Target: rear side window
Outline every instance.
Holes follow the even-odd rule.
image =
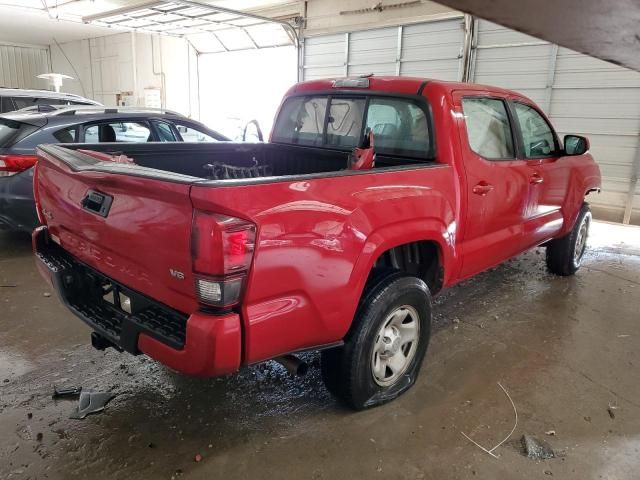
[[[462,103],[470,148],[479,155],[488,159],[505,159],[514,158],[514,152],[511,128],[509,119],[504,101],[492,98],[472,97],[462,99]]]
[[[0,148],[6,148],[12,146],[38,129],[38,127],[20,122],[0,118]]]
[[[77,127],[71,127],[57,131],[53,135],[59,142],[64,143],[73,143],[78,141],[77,132]]]
[[[524,104],[515,102],[514,106],[520,129],[522,136],[522,143],[525,158],[532,158],[548,156],[552,155],[556,151],[555,138],[553,131],[542,115],[533,108]]]
[[[102,124],[97,124],[86,127],[84,139],[84,143],[94,143],[117,142],[136,143],[147,142],[153,140],[150,129],[146,122],[124,121],[120,122],[116,121]]]
[[[360,144],[366,130],[370,128],[374,135],[375,150],[379,154],[393,156],[406,156],[424,159],[432,157],[430,124],[426,111],[412,99],[370,96],[368,102],[366,97],[351,97],[341,96],[323,96],[294,97],[287,100],[282,107],[274,128],[272,139],[276,142],[314,146],[323,146],[350,149]]]

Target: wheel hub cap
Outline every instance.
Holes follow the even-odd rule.
[[[387,316],[378,332],[372,354],[371,367],[374,380],[379,386],[389,386],[396,382],[407,370],[415,355],[419,339],[419,317],[417,312],[413,307],[406,305],[394,310]]]
[[[576,238],[576,242],[574,250],[574,262],[576,265],[580,265],[583,256],[586,248],[586,244],[588,233],[588,221],[585,217],[582,222]]]

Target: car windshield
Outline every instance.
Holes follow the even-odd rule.
[[[12,146],[18,141],[38,129],[38,127],[20,122],[15,121],[3,118],[0,118],[0,148],[4,148]]]
[[[315,95],[290,98],[285,102],[277,119],[272,138],[274,142],[348,149],[360,145],[366,131],[373,131],[376,152],[384,155],[403,156],[425,159],[433,157],[432,146],[432,133],[428,113],[418,101],[408,98],[382,97],[360,97]]]

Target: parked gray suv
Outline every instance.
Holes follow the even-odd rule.
[[[35,155],[37,145],[59,143],[149,142],[207,142],[228,141],[229,139],[199,123],[174,112],[148,109],[55,106],[46,112],[29,111],[18,111],[0,115],[0,228],[30,231],[38,224],[33,195],[33,167],[37,160]]]

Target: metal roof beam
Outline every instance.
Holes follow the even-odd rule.
[[[203,32],[213,34],[223,48],[228,49],[211,29],[207,29],[206,26],[226,27],[214,30],[241,29],[248,38],[254,48],[260,48],[253,37],[247,29],[254,26],[268,24],[280,25],[284,30],[294,46],[298,47],[299,43],[298,33],[294,27],[286,21],[274,19],[259,15],[208,4],[197,0],[172,0],[160,1],[156,0],[140,4],[120,8],[81,18],[85,23],[100,22],[109,26],[119,26],[136,30],[145,30],[160,34],[177,35],[188,35],[189,33],[176,34],[171,32],[192,30],[196,33]],[[256,24],[246,25],[236,25],[232,22],[247,18],[257,20]],[[208,13],[191,14],[179,12],[189,8],[204,10]],[[152,18],[161,15],[170,15],[180,18],[163,21]],[[211,17],[222,14],[231,15],[231,18],[217,20]],[[183,21],[197,21],[196,25],[178,25]],[[137,26],[127,26],[128,22],[147,22]],[[123,17],[118,20],[107,20],[114,17]],[[141,13],[148,9],[151,13]]]

